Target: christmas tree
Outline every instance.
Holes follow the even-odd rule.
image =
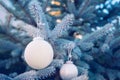
[[[0,0],[0,80],[120,80],[120,55],[119,51],[120,43],[119,45],[120,37],[120,18],[119,14],[120,10],[120,0]],[[28,47],[31,45],[33,47]]]

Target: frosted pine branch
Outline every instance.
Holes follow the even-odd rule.
[[[101,51],[104,52],[105,52],[109,51],[110,47],[109,45],[114,38],[114,37],[113,33],[109,33],[107,37],[106,35],[106,39],[104,43],[101,47]]]
[[[33,37],[34,36],[38,33],[35,32],[39,32],[37,31],[39,30],[32,25],[26,23],[21,20],[17,19],[16,19],[13,17],[10,23],[10,25],[18,29],[20,29],[26,31],[28,35]]]
[[[17,45],[9,41],[2,39],[0,39],[0,52],[8,51],[13,50],[17,48]]]
[[[84,42],[79,45],[81,50],[86,51],[90,50],[94,45],[93,43],[89,42]]]
[[[89,79],[87,74],[83,74],[85,75],[81,75],[77,77],[72,79],[73,80],[88,80]]]
[[[37,27],[36,29],[35,26],[29,24],[19,19],[16,19],[14,15],[10,20],[9,26],[16,27],[14,28],[21,29],[27,32],[29,36],[33,36],[37,34],[36,33],[34,33],[38,31]],[[0,5],[0,10],[2,15],[0,15],[0,19],[1,23],[0,21],[0,26],[7,26],[5,25],[9,23],[5,23],[8,22],[8,17],[11,16],[11,12],[10,14],[4,7]]]
[[[80,6],[78,12],[79,16],[81,16],[88,6],[90,4],[91,0],[84,0],[84,1]]]
[[[31,14],[34,19],[35,23],[36,21],[37,26],[39,29],[40,34],[39,35],[44,38],[47,39],[49,35],[50,32],[49,27],[49,26],[45,17],[45,14],[44,14],[41,6],[39,1],[37,0],[32,0],[29,4],[28,6]]]
[[[62,36],[63,34],[63,32],[67,31],[70,27],[69,26],[73,24],[74,16],[72,14],[68,14],[70,15],[65,16],[62,21],[61,23],[57,24],[57,27],[56,25],[51,34],[51,39],[52,37],[54,41],[55,39]]]
[[[75,0],[67,0],[67,4],[68,10],[70,13],[76,14],[76,7],[74,1]]]
[[[114,38],[114,37],[113,33],[109,33],[107,37],[106,38],[105,42],[106,44],[110,44],[110,43]]]
[[[16,80],[29,80],[40,79],[44,79],[48,77],[49,77],[55,73],[56,69],[52,66],[41,70],[36,71],[34,70],[33,70],[23,73],[19,75],[14,78]]]
[[[13,80],[13,79],[3,74],[0,74],[0,80]]]
[[[85,36],[80,42],[93,42],[99,39],[105,35],[109,34],[108,33],[113,31],[114,29],[113,24],[107,23],[109,24],[107,24],[102,28],[101,29],[94,32],[90,34]]]
[[[51,66],[53,66],[57,68],[60,68],[64,63],[65,62],[61,59],[54,59],[51,64]]]
[[[13,0],[0,0],[0,4],[3,6],[11,13],[16,17],[19,19],[23,20],[29,23],[31,23],[31,21],[29,17],[25,11],[21,8],[19,4],[15,3],[15,1]]]

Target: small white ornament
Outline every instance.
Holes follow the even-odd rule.
[[[77,77],[78,73],[78,69],[77,68],[73,63],[72,61],[67,61],[62,67],[60,70],[60,75],[63,80],[71,80],[73,78]]]
[[[40,37],[37,37],[33,39],[34,40],[30,42],[25,49],[24,56],[26,63],[31,67],[35,69],[42,69],[46,67],[52,62],[53,58],[54,55],[52,46],[46,41],[44,40]]]

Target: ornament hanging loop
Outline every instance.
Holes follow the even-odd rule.
[[[66,44],[68,56],[68,61],[72,61],[72,50],[73,50],[75,46],[74,42],[68,42],[70,43]]]
[[[69,49],[68,50],[68,61],[72,61],[72,52],[71,54],[72,50],[71,48]]]

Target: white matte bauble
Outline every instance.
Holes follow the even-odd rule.
[[[53,58],[54,55],[52,46],[46,41],[39,37],[37,37],[33,39],[34,40],[30,42],[25,49],[24,56],[26,62],[31,68],[38,69],[42,69],[46,67],[52,62]]]
[[[73,78],[77,77],[78,73],[78,69],[77,68],[73,63],[72,61],[67,61],[62,67],[60,70],[60,75],[63,80],[71,80]]]

